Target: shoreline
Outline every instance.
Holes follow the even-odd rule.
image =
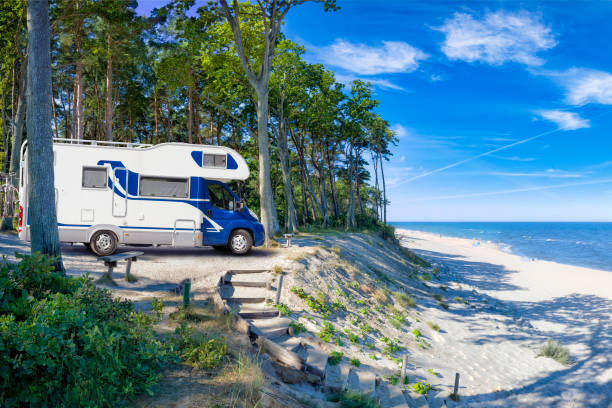
[[[452,257],[459,257],[474,262],[484,263],[503,268],[504,274],[504,286],[511,285],[516,287],[512,290],[483,290],[488,294],[503,300],[520,300],[533,301],[544,300],[576,293],[583,295],[592,295],[612,300],[612,272],[599,269],[585,267],[526,257],[521,255],[506,251],[498,244],[482,240],[478,246],[474,246],[474,240],[470,239],[442,235],[430,232],[397,228],[396,233],[403,245],[418,252],[435,252],[442,253]]]

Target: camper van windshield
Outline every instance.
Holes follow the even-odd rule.
[[[234,198],[231,193],[227,190],[220,184],[208,184],[208,188],[209,198],[212,206],[216,208],[230,211],[234,211]]]

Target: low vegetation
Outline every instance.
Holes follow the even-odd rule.
[[[441,329],[439,325],[430,321],[427,321],[426,324],[433,330],[437,332],[439,332]]]
[[[537,353],[536,357],[547,357],[551,358],[564,365],[568,366],[572,364],[572,360],[570,352],[568,348],[564,346],[559,342],[551,339],[548,339],[544,345]]]
[[[368,394],[364,394],[353,391],[346,391],[348,392],[334,394],[329,397],[327,401],[339,403],[339,407],[344,408],[380,408],[380,404],[375,398]]]
[[[173,350],[156,337],[152,328],[155,317],[136,312],[129,301],[113,299],[109,291],[96,288],[89,277],[78,278],[64,277],[54,271],[55,259],[37,254],[30,256],[17,255],[20,261],[17,265],[4,261],[0,267],[0,291],[2,298],[0,305],[0,378],[0,405],[7,407],[30,406],[76,406],[85,401],[95,402],[95,406],[117,406],[143,392],[152,392],[152,386],[158,381],[160,370],[165,363],[174,359]]]
[[[196,368],[203,369],[212,369],[218,367],[227,360],[228,346],[224,337],[210,337],[207,334],[191,329],[184,321],[176,330],[170,341],[175,348],[177,354],[181,361]]]
[[[430,391],[434,389],[431,384],[424,382],[420,381],[412,385],[412,389],[416,392],[422,395],[427,395]]]
[[[333,365],[338,365],[342,359],[343,357],[343,353],[339,351],[332,351],[329,355],[328,360],[328,364]]]

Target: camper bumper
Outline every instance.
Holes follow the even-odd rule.
[[[253,232],[254,238],[254,246],[262,246],[265,240],[265,235],[264,228],[262,224],[257,222],[258,223],[254,223],[254,234]]]

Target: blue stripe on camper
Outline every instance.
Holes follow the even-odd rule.
[[[119,228],[124,229],[130,229],[153,230],[159,230],[170,231],[175,230],[174,228],[158,227],[152,227],[130,226],[118,226]],[[58,227],[80,227],[87,228],[92,227],[92,225],[84,224],[70,224],[58,223]],[[181,231],[193,231],[193,228],[176,228],[176,230]]]
[[[202,167],[203,161],[203,152],[201,151],[193,151],[192,150],[191,155],[193,159],[199,167]]]
[[[227,154],[227,169],[232,170],[239,168],[237,163],[231,154]]]

